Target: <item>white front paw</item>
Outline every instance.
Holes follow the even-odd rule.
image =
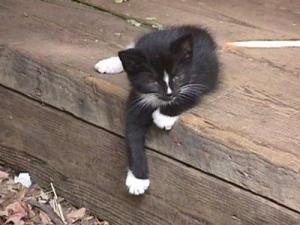
[[[130,170],[128,170],[126,181],[126,185],[128,189],[130,194],[137,195],[139,195],[144,194],[144,193],[148,188],[150,184],[150,180],[148,179],[140,179],[136,178]]]
[[[122,62],[120,60],[118,56],[114,56],[114,57],[107,58],[99,61],[94,67],[99,73],[105,73],[114,74],[122,72],[123,70]]]
[[[152,115],[153,121],[157,127],[167,130],[171,130],[173,126],[179,117],[177,116],[175,116],[173,117],[162,114],[160,112],[159,108],[153,112]]]

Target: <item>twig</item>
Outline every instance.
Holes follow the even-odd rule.
[[[55,212],[56,212],[63,222],[64,224],[68,224],[67,223],[64,217],[61,206],[58,202],[58,198],[54,187],[53,183],[50,183],[52,191],[53,191],[54,196],[53,200],[54,206],[53,208]]]
[[[38,208],[47,214],[51,220],[52,220],[54,224],[59,225],[64,225],[64,224],[61,220],[61,219],[53,210],[50,206],[42,204],[35,200],[31,199],[27,200],[26,202],[29,204],[34,207]]]

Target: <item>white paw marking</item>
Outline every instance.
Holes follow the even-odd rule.
[[[126,181],[126,185],[128,189],[130,194],[137,195],[139,195],[144,194],[144,193],[148,188],[150,184],[150,180],[148,179],[140,179],[136,178],[130,170],[128,170]]]
[[[161,114],[159,108],[153,112],[152,115],[153,121],[157,127],[167,130],[171,130],[173,126],[179,117],[180,116],[175,116],[173,117]]]
[[[120,73],[124,70],[123,69],[122,63],[118,56],[114,56],[109,58],[108,58],[98,61],[98,63],[93,67],[100,73],[106,73],[113,74]]]

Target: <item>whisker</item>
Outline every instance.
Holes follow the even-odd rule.
[[[161,100],[159,99],[156,93],[146,93],[148,94],[143,94],[132,101],[131,104],[132,109],[137,109],[139,113],[140,112],[141,112],[149,107],[158,107],[159,105],[166,104]]]
[[[180,90],[180,93],[184,93],[193,95],[198,96],[202,94],[206,91],[207,91],[207,87],[203,85],[199,84],[189,84],[191,85],[187,85],[183,86]]]
[[[192,100],[194,99],[194,96],[186,95],[180,95],[181,97],[185,99]]]
[[[182,88],[189,87],[201,87],[206,88],[206,86],[202,84],[194,83],[190,83],[192,84],[187,84],[182,86]]]
[[[138,99],[134,99],[134,100],[130,102],[130,106],[133,106],[137,104],[135,103],[137,103],[142,100],[139,98]]]
[[[150,106],[149,102],[145,101],[145,99],[141,96],[139,96],[131,102],[129,106],[129,110],[137,110],[138,114],[139,113],[144,110],[147,106]]]

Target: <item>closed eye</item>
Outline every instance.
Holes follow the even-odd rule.
[[[180,78],[181,77],[177,76],[173,78],[174,81],[178,81]]]
[[[173,79],[174,82],[181,80],[185,79],[184,78],[184,74],[180,74],[176,75]]]

